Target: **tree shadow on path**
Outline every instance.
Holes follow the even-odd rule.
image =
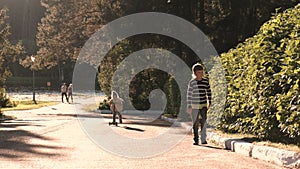
[[[127,120],[121,124],[123,124],[123,125],[127,124],[128,125],[137,125],[152,126],[167,127],[171,127],[173,123],[171,123],[167,121],[163,120],[159,118],[155,119],[152,120],[154,121],[149,121],[147,118],[146,120],[142,118],[136,118],[136,116],[124,115],[123,114],[123,119]],[[101,118],[110,119],[112,119],[112,115],[110,114],[103,114],[99,117]]]
[[[62,147],[54,146],[52,146],[48,144],[37,144],[31,143],[32,138],[33,139],[39,141],[52,141],[53,139],[43,136],[39,134],[36,134],[26,130],[16,128],[18,127],[25,126],[32,126],[34,127],[36,125],[33,125],[28,122],[20,122],[4,121],[0,123],[0,158],[10,158],[14,159],[19,158],[24,158],[34,156],[48,157],[53,156],[59,156],[61,155],[53,152],[58,149],[62,149]]]

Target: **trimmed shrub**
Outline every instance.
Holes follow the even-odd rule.
[[[0,88],[0,108],[9,107],[15,107],[16,105],[15,103],[11,101],[7,95],[5,90],[4,88]]]
[[[110,106],[108,100],[104,99],[102,103],[101,101],[98,108],[100,110],[110,110]]]
[[[228,93],[225,111],[221,119],[221,123],[218,128],[227,132],[237,133],[235,132],[256,134],[261,138],[281,139],[284,138],[292,138],[294,141],[299,142],[300,134],[300,73],[300,3],[292,9],[289,9],[273,17],[261,27],[258,33],[228,52],[221,55],[222,61],[226,72],[226,76],[228,83]]]

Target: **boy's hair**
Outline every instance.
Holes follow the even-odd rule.
[[[196,63],[198,64],[193,65],[192,70],[194,74],[196,71],[203,70],[203,68],[200,64]]]

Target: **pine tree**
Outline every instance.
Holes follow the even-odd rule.
[[[56,66],[58,67],[58,71],[60,82],[64,81],[65,69],[68,67],[73,66],[77,58],[81,48],[92,33],[94,33],[94,30],[99,28],[98,20],[99,12],[95,10],[96,5],[93,5],[94,1],[84,0],[83,1],[75,0],[68,1],[62,0],[52,1],[54,0],[42,0],[41,4],[45,9],[45,16],[43,17],[38,25],[38,30],[36,38],[38,50],[35,55],[27,57],[22,63],[23,66],[36,70],[45,69],[50,69]],[[32,65],[30,58],[35,56],[35,63]]]
[[[15,61],[18,56],[22,56],[24,53],[23,47],[21,42],[17,43],[16,45],[12,45],[10,41],[9,40],[9,36],[11,35],[10,30],[10,26],[7,22],[8,16],[7,14],[8,10],[7,8],[4,8],[0,10],[0,105],[1,107],[5,107],[8,102],[8,99],[6,98],[5,85],[6,80],[11,74],[9,67],[10,64]]]

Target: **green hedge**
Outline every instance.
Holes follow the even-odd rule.
[[[6,93],[6,92],[5,88],[0,88],[0,115],[1,113],[1,108],[8,107],[15,107],[16,105],[15,103],[10,100]]]
[[[262,26],[257,34],[228,52],[221,55],[222,62],[225,70],[228,83],[228,93],[225,111],[221,119],[220,129],[227,132],[240,133],[248,133],[255,134],[262,138],[270,138],[274,139],[287,138],[291,138],[298,143],[300,139],[300,92],[299,88],[300,82],[300,3],[292,9],[289,9],[282,13],[278,14]]]
[[[105,99],[104,98],[103,102],[100,102],[99,105],[98,109],[101,110],[110,110],[110,108],[109,101]]]

